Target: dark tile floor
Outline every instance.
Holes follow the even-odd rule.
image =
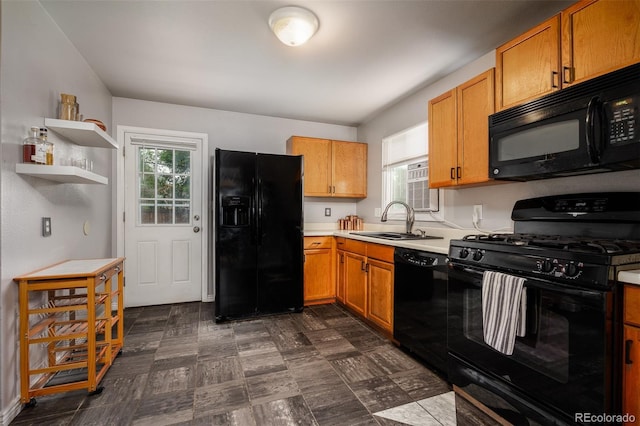
[[[306,308],[303,313],[278,315],[220,324],[214,322],[213,303],[187,303],[125,309],[125,346],[102,382],[105,391],[98,395],[88,396],[85,390],[37,398],[37,406],[24,409],[11,424],[20,425],[209,425],[370,425],[431,424],[486,425],[494,422],[462,399],[454,396],[446,382],[337,305],[325,305]],[[450,400],[450,413],[438,414],[447,407],[433,408],[442,399]]]

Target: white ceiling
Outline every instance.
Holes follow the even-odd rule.
[[[388,106],[481,56],[569,5],[573,1],[553,0],[318,0],[314,1],[182,0],[40,0],[44,7],[114,96],[264,115],[349,125],[361,124]],[[318,16],[321,28],[308,43],[299,47],[286,47],[270,31],[267,21],[272,10],[293,4],[306,7]]]

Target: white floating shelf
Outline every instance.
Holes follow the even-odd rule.
[[[77,145],[92,147],[106,148],[113,149],[118,149],[117,142],[113,139],[105,132],[94,123],[86,122],[45,118],[45,127],[66,138]]]
[[[108,184],[108,178],[80,168],[71,166],[44,165],[25,163],[16,163],[16,173],[20,174],[24,174],[40,178],[63,183],[88,184]]]

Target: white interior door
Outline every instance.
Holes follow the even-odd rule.
[[[202,195],[203,165],[203,139],[125,132],[124,137],[124,247],[126,280],[125,306],[141,306],[202,300],[204,276],[207,270],[203,266],[206,259],[203,240],[207,236],[203,230],[206,225],[203,215]]]

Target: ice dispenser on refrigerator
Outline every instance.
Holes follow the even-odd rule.
[[[221,225],[227,227],[241,227],[250,225],[250,197],[242,196],[224,196],[222,199],[222,206]]]

